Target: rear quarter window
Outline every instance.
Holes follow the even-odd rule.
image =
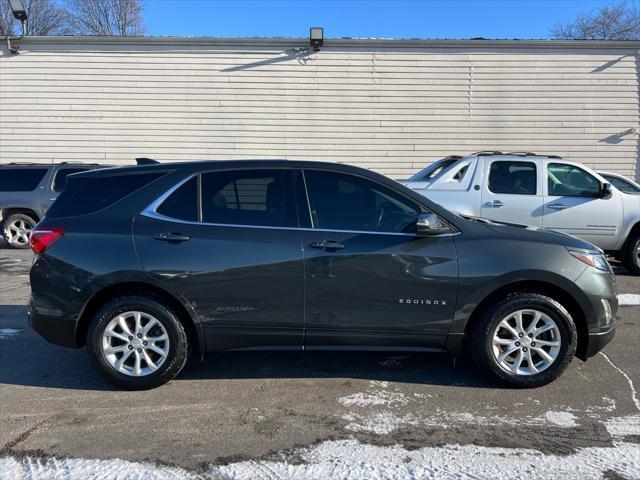
[[[0,171],[0,191],[7,192],[17,192],[32,191],[37,187],[49,169],[46,168],[2,168]]]
[[[73,174],[83,172],[90,169],[84,168],[62,168],[57,171],[54,178],[52,186],[53,191],[58,192],[63,191],[66,186],[67,182],[67,177]]]
[[[118,174],[112,175],[99,175],[92,177],[69,178],[67,187],[53,204],[46,214],[47,218],[81,215],[96,212],[110,206],[167,173],[165,172],[145,172],[141,173]]]

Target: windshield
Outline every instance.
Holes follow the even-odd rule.
[[[423,169],[408,179],[414,181],[427,181],[433,178],[454,163],[460,159],[455,158],[453,159],[443,159],[436,162]]]
[[[632,183],[624,179],[614,176],[605,174],[603,175],[601,174],[606,180],[619,190],[623,192],[633,194],[640,193],[640,188],[636,186]]]

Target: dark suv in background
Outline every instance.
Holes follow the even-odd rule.
[[[91,361],[108,380],[127,389],[153,388],[173,378],[183,368],[189,351],[278,349],[297,350],[371,350],[446,351],[456,354],[471,353],[478,365],[509,386],[536,387],[556,379],[575,355],[586,360],[613,338],[617,303],[613,271],[599,249],[577,238],[557,233],[457,216],[392,180],[360,168],[330,163],[287,161],[224,161],[155,165],[97,170],[72,176],[67,187],[32,234],[31,244],[36,256],[30,274],[32,293],[29,303],[29,322],[49,342],[72,347],[87,345]]]
[[[46,211],[65,187],[68,175],[101,167],[97,164],[68,163],[64,162],[60,164],[14,163],[0,165],[0,230],[7,245],[13,248],[28,248],[30,232],[38,221],[43,218]]]

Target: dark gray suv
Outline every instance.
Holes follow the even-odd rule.
[[[12,248],[28,248],[30,232],[59,194],[65,187],[68,175],[94,169],[100,166],[96,164],[66,163],[58,164],[16,163],[0,165],[0,230],[7,245]]]
[[[128,389],[154,388],[180,373],[190,351],[203,355],[212,350],[367,350],[448,351],[455,355],[471,353],[477,364],[506,385],[535,388],[558,377],[575,355],[586,361],[612,339],[617,305],[614,275],[601,250],[577,238],[553,232],[457,216],[386,177],[359,168],[331,163],[284,161],[222,161],[140,166],[100,170],[76,175],[33,233],[31,243],[36,255],[30,274],[32,292],[28,316],[32,327],[50,342],[71,347],[87,346],[91,361],[110,382]]]

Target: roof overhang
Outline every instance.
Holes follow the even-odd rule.
[[[488,48],[538,48],[551,49],[555,48],[596,49],[640,49],[640,41],[604,41],[582,40],[489,40],[485,39],[469,40],[392,39],[364,38],[340,38],[338,39],[325,39],[323,48],[340,47],[379,48],[455,48],[483,47]],[[130,37],[110,36],[31,36],[13,42],[22,45],[43,45],[66,44],[93,46],[107,45],[140,46],[154,45],[162,46],[258,47],[308,47],[309,38],[258,38],[185,37],[159,36]]]

